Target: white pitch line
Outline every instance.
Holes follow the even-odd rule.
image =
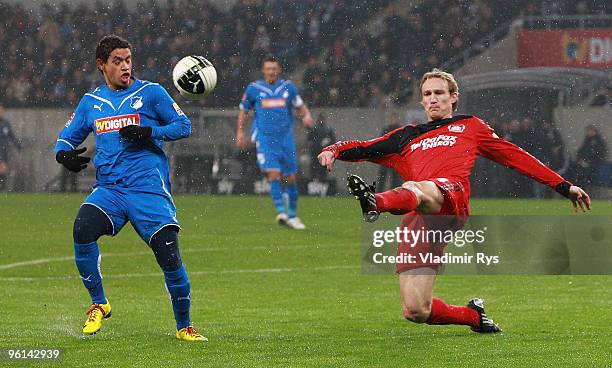
[[[220,251],[228,251],[228,249],[235,251],[262,250],[268,250],[268,251],[284,249],[290,250],[292,249],[329,248],[338,247],[341,245],[320,245],[314,246],[310,245],[300,246],[273,246],[269,247],[261,246],[237,248],[195,248],[181,249],[180,252],[183,253],[211,252]],[[36,265],[54,262],[69,261],[74,261],[74,255],[70,256],[45,258],[43,258],[0,265],[0,271],[8,269],[19,268],[17,267]],[[111,253],[101,253],[103,257],[118,257],[135,256],[152,255],[151,251],[146,252]]]
[[[273,268],[251,269],[232,269],[213,270],[201,271],[188,271],[188,276],[226,274],[249,273],[280,273],[304,271],[323,271],[349,269],[359,269],[361,266],[351,265],[340,265],[338,266],[327,266],[307,268]],[[8,282],[13,281],[21,281],[30,282],[44,280],[60,280],[79,279],[79,276],[48,276],[44,277],[0,277],[0,282],[4,281]],[[118,279],[126,278],[147,277],[163,277],[162,271],[154,273],[143,273],[121,274],[104,274],[105,279],[119,278]]]
[[[19,267],[26,266],[41,264],[53,262],[63,261],[74,260],[74,256],[67,256],[65,257],[45,258],[26,261],[17,262],[3,265],[0,265],[0,270],[10,269]]]

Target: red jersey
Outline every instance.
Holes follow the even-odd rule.
[[[444,178],[441,182],[459,182],[463,184],[463,189],[469,196],[470,190],[469,178],[476,159],[480,155],[517,171],[550,187],[567,196],[571,184],[534,157],[519,147],[497,136],[489,125],[477,117],[464,115],[432,121],[421,125],[408,125],[394,130],[378,138],[365,141],[344,141],[338,142],[323,149],[334,153],[336,159],[347,161],[370,161],[393,168],[407,181],[415,181],[434,180]]]

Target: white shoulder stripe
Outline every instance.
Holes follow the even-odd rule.
[[[280,86],[275,89],[274,94],[276,94],[286,86],[286,85],[291,81],[287,80],[283,82]]]
[[[143,89],[148,86],[154,85],[158,85],[158,83],[148,82],[146,83],[134,92],[129,95],[123,99],[117,110],[119,110],[124,103],[130,98]]]
[[[257,83],[253,83],[252,85],[257,88],[261,90],[270,94],[271,96],[273,93],[274,92],[270,89]]]
[[[62,142],[68,144],[74,151],[75,147],[68,141],[63,139],[58,139],[57,142]]]
[[[112,108],[116,111],[117,110],[109,100],[103,98],[90,93],[87,93],[84,95],[92,97],[103,102],[107,103]]]

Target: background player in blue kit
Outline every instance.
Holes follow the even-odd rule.
[[[90,159],[81,155],[87,148],[76,149],[92,131],[96,140],[96,153],[94,164],[97,170],[94,189],[81,206],[73,227],[75,259],[80,276],[92,299],[92,303],[82,332],[86,334],[95,334],[101,327],[102,319],[110,317],[112,308],[105,295],[100,270],[100,256],[97,241],[102,235],[116,235],[128,220],[140,236],[151,248],[164,274],[165,283],[171,299],[177,326],[176,338],[189,341],[206,341],[193,327],[190,320],[190,284],[179,252],[177,235],[180,229],[170,187],[168,161],[163,149],[163,141],[174,141],[191,135],[191,122],[161,85],[132,77],[131,44],[118,36],[106,36],[99,43],[96,50],[96,63],[105,80],[104,84],[85,94],[59,136],[55,148],[56,160],[70,170],[77,172],[85,168]],[[151,309],[151,316],[157,312]]]
[[[305,127],[313,128],[313,120],[309,110],[301,98],[295,85],[289,80],[279,79],[281,69],[279,61],[273,57],[265,57],[262,62],[263,80],[258,80],[248,85],[239,105],[240,109],[237,126],[237,144],[241,149],[248,145],[244,127],[248,119],[248,112],[253,108],[255,112],[253,122],[251,139],[255,142],[257,150],[257,161],[261,171],[266,173],[270,186],[270,193],[278,214],[275,222],[301,231],[305,227],[297,216],[298,188],[296,178],[298,168],[295,145],[293,135],[293,122],[292,109],[294,108],[301,117]],[[288,199],[288,205],[286,210],[283,198],[284,193]],[[284,182],[284,188],[282,188],[281,178]]]

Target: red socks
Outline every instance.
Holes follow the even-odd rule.
[[[404,188],[399,187],[388,191],[374,194],[377,202],[378,212],[389,212],[396,215],[399,215],[407,213],[416,209],[419,204],[416,194],[412,191]]]
[[[473,327],[479,327],[480,323],[480,318],[479,313],[475,310],[466,306],[456,306],[447,304],[439,298],[432,298],[431,313],[426,323],[432,325],[445,325],[449,324],[466,325]]]

